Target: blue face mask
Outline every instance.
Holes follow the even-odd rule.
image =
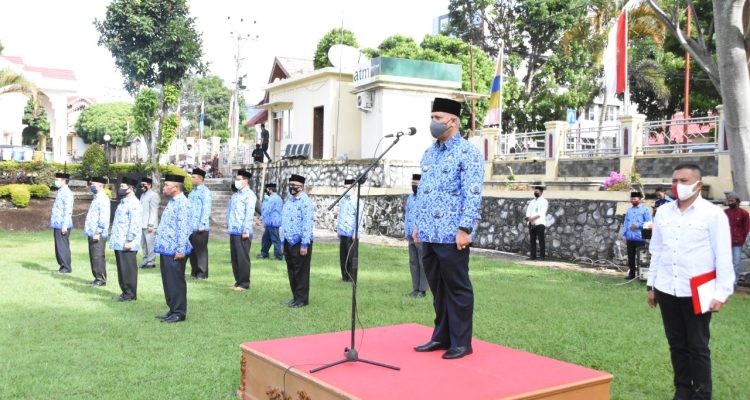
[[[98,190],[98,189],[95,185],[91,185],[93,186],[90,186],[90,189],[93,194],[97,194]]]
[[[430,131],[432,136],[437,139],[438,138],[444,134],[449,128],[448,128],[447,124],[440,123],[436,122],[438,121],[432,120],[430,126]]]

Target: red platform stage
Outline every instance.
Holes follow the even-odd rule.
[[[418,324],[405,324],[357,331],[357,349],[361,358],[401,367],[400,372],[360,362],[348,362],[311,374],[310,369],[344,358],[344,349],[350,342],[350,331],[245,343],[242,344],[242,376],[238,397],[243,400],[282,399],[285,393],[295,400],[354,399],[386,399],[390,400],[411,399],[549,399],[562,400],[583,399],[587,400],[610,399],[611,374],[474,339],[473,344],[474,354],[457,360],[445,360],[441,358],[443,352],[417,353],[412,348],[430,339],[432,329]]]

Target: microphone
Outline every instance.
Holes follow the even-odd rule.
[[[409,128],[399,131],[395,134],[389,134],[384,136],[384,138],[390,138],[396,136],[402,136],[406,135],[411,136],[416,134],[417,130],[413,127],[409,127]]]

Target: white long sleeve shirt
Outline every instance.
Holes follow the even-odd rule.
[[[733,293],[734,279],[731,250],[731,240],[728,220],[723,210],[699,196],[689,208],[683,213],[679,210],[677,201],[665,204],[657,209],[649,250],[652,255],[647,284],[662,292],[679,297],[692,297],[689,279],[716,269],[716,282],[714,299],[723,302]]]
[[[532,224],[535,225],[546,225],[546,216],[548,208],[548,201],[541,196],[540,197],[530,200],[527,206],[526,211],[526,217],[539,216]]]

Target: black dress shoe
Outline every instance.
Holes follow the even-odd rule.
[[[422,291],[416,291],[416,294],[413,296],[416,298],[422,298],[426,296],[426,292]]]
[[[66,269],[62,269],[62,268],[58,270],[58,273],[61,274],[68,274],[72,272],[73,271]]]
[[[426,343],[425,344],[414,347],[414,350],[418,352],[429,352],[442,349],[447,349],[449,346],[440,342],[434,341],[430,341]]]
[[[452,347],[442,355],[442,359],[457,359],[472,354],[473,350],[470,346],[465,347],[461,346],[459,347]]]
[[[255,257],[258,259],[268,259],[269,257],[270,256],[265,256],[261,254],[259,254]]]
[[[155,268],[155,265],[153,264],[149,264],[145,265],[143,265],[142,264],[141,269],[148,269]]]
[[[123,295],[116,297],[116,301],[121,302],[135,301],[137,298],[134,296],[121,296]]]
[[[174,323],[181,322],[186,320],[186,316],[176,315],[178,314],[173,314],[163,319],[162,318],[161,322],[166,323]]]
[[[280,302],[280,305],[287,306],[291,306],[297,300],[293,299],[289,299],[291,300],[285,301]]]
[[[164,314],[155,316],[155,319],[163,320],[169,317],[171,315],[169,312]]]
[[[95,280],[90,284],[95,287],[100,286],[106,286],[106,282],[104,281],[99,280]]]
[[[308,302],[295,301],[290,304],[289,305],[290,308],[299,308],[304,307],[308,305]]]

